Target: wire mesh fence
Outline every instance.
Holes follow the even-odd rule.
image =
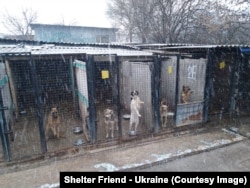
[[[191,53],[183,55],[178,53],[164,56],[142,55],[121,56],[109,53],[87,54],[83,53],[75,54],[56,54],[3,56],[0,66],[1,110],[1,141],[3,158],[7,160],[19,160],[31,158],[46,153],[71,148],[99,144],[115,144],[133,139],[138,139],[159,134],[164,134],[180,126],[204,123],[210,114],[220,114],[223,108],[223,113],[249,114],[249,75],[249,55],[240,56],[229,54],[225,56],[223,52],[212,52],[210,58]]]

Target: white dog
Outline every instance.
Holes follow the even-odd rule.
[[[130,132],[134,130],[136,133],[137,129],[137,128],[139,124],[139,117],[141,117],[140,111],[141,107],[141,104],[145,103],[144,102],[140,100],[139,96],[139,92],[137,91],[132,91],[131,94],[131,98],[130,111],[131,109],[130,123],[129,130]],[[134,128],[133,130],[133,126],[134,124]]]

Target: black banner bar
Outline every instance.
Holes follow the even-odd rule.
[[[250,184],[248,182],[250,179],[250,172],[60,172],[60,187],[65,188],[75,186],[73,187],[78,187],[87,186],[91,184],[108,184],[108,186],[115,184],[129,184],[133,185],[140,184],[156,184],[157,186],[172,187],[185,187],[190,185],[194,186],[205,187],[249,187]]]

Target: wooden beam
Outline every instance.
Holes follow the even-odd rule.
[[[7,60],[5,60],[5,64],[6,72],[8,76],[10,88],[12,99],[13,102],[15,107],[15,109],[14,107],[16,117],[17,119],[19,115],[19,111],[18,107],[16,93],[14,83],[12,76],[11,69],[9,65],[9,61]]]

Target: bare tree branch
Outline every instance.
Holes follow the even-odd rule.
[[[23,8],[19,16],[13,15],[12,15],[6,10],[4,14],[3,15],[3,24],[5,27],[11,34],[16,35],[27,36],[32,34],[32,32],[30,28],[30,24],[34,23],[37,19],[37,13],[31,9],[25,8]]]
[[[112,0],[108,10],[108,14],[112,20],[116,23],[116,27],[121,26],[122,30],[130,36],[130,42],[132,41],[132,37],[139,39],[142,43],[149,42],[173,43],[178,42],[205,43],[209,44],[214,43],[224,43],[222,44],[233,42],[243,43],[250,42],[249,34],[245,31],[250,29],[250,16],[249,14],[250,0],[224,0],[223,2],[215,0],[145,0]]]

